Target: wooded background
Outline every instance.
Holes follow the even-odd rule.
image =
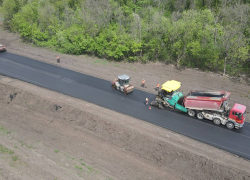
[[[226,74],[233,76],[241,74],[250,75],[250,0],[0,0],[0,11],[4,18],[4,26],[11,31],[20,33],[23,40],[34,44],[38,46],[48,47],[64,53],[79,55],[82,54],[89,54],[108,59],[118,61],[128,61],[132,62],[139,61],[143,62],[154,61],[161,61],[167,63],[174,64],[178,67],[189,67]]]

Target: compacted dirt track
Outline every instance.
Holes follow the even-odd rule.
[[[128,116],[120,114],[104,108],[26,83],[5,77],[0,77],[0,179],[113,179],[250,179],[250,162],[204,144]],[[250,87],[242,82],[235,82],[219,75],[191,70],[178,71],[174,67],[157,64],[142,65],[138,64],[118,63],[82,56],[59,55],[62,63],[56,64],[56,58],[58,54],[45,49],[38,48],[19,42],[18,37],[0,29],[0,43],[5,44],[10,52],[53,64],[108,80],[112,80],[117,75],[125,73],[132,77],[132,83],[141,90],[140,84],[142,79],[146,79],[146,86],[145,91],[153,92],[157,82],[162,83],[170,79],[182,81],[182,90],[186,93],[192,89],[232,90],[231,103],[239,102],[250,107]]]

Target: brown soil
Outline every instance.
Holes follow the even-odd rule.
[[[212,147],[166,130],[140,120],[76,99],[26,83],[5,77],[0,77],[0,179],[106,179],[250,179],[250,162],[248,161]],[[180,71],[171,66],[166,66],[158,63],[145,65],[109,62],[85,56],[58,55],[62,58],[59,66],[106,79],[111,80],[120,74],[126,73],[132,77],[132,83],[141,90],[140,83],[144,77],[147,86],[144,90],[153,93],[157,82],[162,83],[170,79],[182,81],[182,89],[186,94],[190,89],[232,90],[231,103],[237,102],[250,106],[250,87],[242,82],[236,82],[216,74],[202,72],[190,69]],[[35,47],[19,42],[18,36],[0,30],[0,43],[7,45],[8,51],[52,64],[56,64],[57,53]],[[4,147],[14,151],[14,153],[4,152]]]

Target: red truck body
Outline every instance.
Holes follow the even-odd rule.
[[[246,106],[236,103],[235,103],[229,114],[228,119],[231,120],[235,121],[236,123],[243,124],[245,119],[246,113]]]
[[[227,100],[231,92],[223,91],[209,92],[211,91],[192,91],[184,97],[184,104],[185,108],[190,109],[201,110],[205,110],[218,111],[223,112],[228,103],[227,104]]]

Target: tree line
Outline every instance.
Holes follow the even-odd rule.
[[[64,53],[79,55],[82,54],[88,54],[117,61],[127,61],[132,62],[139,61],[143,62],[154,61],[161,61],[167,63],[175,64],[178,68],[183,67],[189,67],[232,75],[236,75],[243,74],[250,75],[250,0],[0,0],[1,12],[4,18],[4,26],[11,31],[20,33],[23,40],[34,44],[38,46],[48,47]]]

